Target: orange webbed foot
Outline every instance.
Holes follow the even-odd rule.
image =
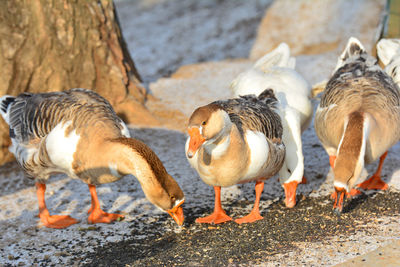
[[[296,193],[297,187],[299,183],[296,181],[291,181],[293,182],[285,183],[283,184],[285,193],[285,203],[286,207],[291,208],[293,208],[296,204]]]
[[[383,181],[382,180],[380,175],[374,175],[369,178],[369,179],[358,185],[356,186],[365,190],[387,190],[388,188],[388,184]]]
[[[359,184],[355,187],[365,190],[387,190],[388,188],[388,184],[383,181],[382,181],[380,176],[375,174],[368,179],[362,183]],[[362,192],[359,190],[355,188],[354,188],[350,191],[349,195],[352,196],[356,196],[361,194]]]
[[[49,228],[52,228],[61,229],[69,227],[70,225],[78,223],[79,221],[73,218],[68,215],[39,215],[40,218],[43,225]]]
[[[117,214],[107,213],[99,209],[99,210],[94,209],[88,218],[88,222],[91,224],[100,223],[110,223],[119,219],[119,218],[124,219],[124,216],[120,214]]]
[[[239,224],[246,223],[251,223],[256,221],[259,220],[263,219],[263,218],[258,211],[252,211],[252,212],[248,214],[248,215],[241,218],[235,220],[235,222]]]
[[[357,187],[366,190],[387,190],[388,188],[388,184],[381,180],[381,174],[383,163],[387,155],[386,151],[380,158],[379,164],[377,169],[375,173],[368,179],[362,183],[358,184]]]
[[[363,193],[359,190],[355,188],[354,188],[350,190],[350,192],[347,197],[349,198],[352,197],[357,196]]]
[[[224,212],[214,212],[210,215],[205,217],[198,218],[196,219],[196,223],[205,223],[214,224],[218,224],[230,221],[233,219]]]

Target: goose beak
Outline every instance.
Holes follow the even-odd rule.
[[[334,203],[333,210],[334,208],[334,213],[340,216],[342,212],[344,201],[345,203],[345,198],[346,192],[344,188],[335,187]]]
[[[188,131],[190,138],[189,144],[188,148],[187,153],[188,158],[192,158],[199,148],[205,141],[205,139],[201,134],[198,127],[192,127],[188,129]]]
[[[184,202],[184,200],[183,199],[180,203],[173,208],[167,211],[170,215],[180,227],[181,225],[182,227],[184,220],[183,208],[181,206]]]

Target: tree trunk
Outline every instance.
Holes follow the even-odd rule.
[[[112,1],[102,0],[97,1],[63,0],[14,0],[12,1],[0,1],[0,94],[17,95],[22,92],[36,92],[59,91],[71,88],[80,87],[91,89],[108,99],[120,116],[128,123],[147,124],[157,124],[157,122],[144,106],[146,92],[140,83],[140,77],[130,56],[122,36],[114,6]],[[10,159],[10,155],[4,152],[11,141],[7,139],[8,129],[5,123],[1,120],[0,138],[1,146],[0,164]]]

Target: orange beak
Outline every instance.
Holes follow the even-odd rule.
[[[192,158],[199,148],[205,141],[205,139],[200,133],[199,128],[195,127],[192,127],[188,129],[188,132],[190,136],[189,147],[188,146],[187,156],[190,158]]]
[[[335,215],[336,214],[339,215],[342,213],[343,207],[345,201],[345,197],[347,194],[346,190],[343,188],[335,187],[334,198],[334,206],[333,206]]]
[[[170,215],[176,222],[179,226],[181,226],[183,225],[184,219],[183,208],[181,206],[184,202],[184,200],[183,199],[180,203],[173,208],[167,211]]]

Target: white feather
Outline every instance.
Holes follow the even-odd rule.
[[[218,159],[225,154],[229,147],[230,143],[230,135],[227,135],[225,139],[221,144],[220,142],[217,146],[215,143],[204,144],[204,149],[208,152],[206,153],[210,154],[213,159]]]
[[[364,47],[358,39],[354,37],[350,37],[345,48],[342,53],[338,58],[337,64],[333,72],[334,74],[336,71],[336,70],[343,66],[350,60],[352,60],[351,56],[350,49],[353,44],[357,44],[361,49],[365,51],[365,49]]]
[[[279,178],[281,183],[288,183],[294,181],[301,182],[303,177],[304,171],[304,165],[303,163],[304,159],[302,151],[301,130],[300,120],[299,117],[299,113],[289,107],[288,107],[282,112],[285,112],[281,115],[284,119],[282,120],[283,128],[283,133],[282,140],[286,147],[285,158],[284,164],[279,172]]]
[[[74,154],[76,150],[78,142],[79,142],[80,136],[76,134],[76,132],[74,129],[67,137],[65,133],[68,126],[73,122],[69,121],[65,123],[59,123],[48,135],[45,142],[47,152],[52,163],[53,163],[59,168],[70,175],[75,176],[73,171],[72,164],[74,160]]]
[[[368,113],[364,115],[363,129],[362,144],[359,157],[358,158],[356,168],[353,175],[359,178],[355,182],[355,184],[358,184],[364,181],[365,176],[364,178],[361,174],[363,172],[364,168],[365,162],[366,144],[369,137],[371,119],[369,114]]]
[[[283,140],[287,151],[293,151],[296,153],[286,153],[285,162],[280,173],[280,178],[282,183],[293,181],[301,182],[304,171],[304,167],[301,136],[301,132],[306,129],[311,119],[313,108],[310,98],[311,94],[311,87],[305,79],[298,73],[294,69],[294,59],[290,57],[290,52],[289,47],[285,44],[281,44],[280,46],[257,61],[255,65],[249,70],[240,74],[231,82],[231,88],[235,96],[250,94],[258,95],[266,89],[272,88],[278,100],[278,109],[283,125]]]
[[[386,67],[389,63],[395,56],[399,56],[400,50],[400,39],[382,39],[378,42],[377,47],[377,53],[378,57]]]
[[[348,185],[343,183],[339,181],[334,181],[334,187],[341,188],[343,188],[347,191],[345,192],[349,192],[349,188]]]
[[[388,75],[392,77],[393,81],[400,87],[400,67],[399,69],[400,63],[400,39],[381,39],[377,45],[377,53],[379,58],[385,66],[385,71]]]
[[[264,134],[260,132],[255,132],[247,130],[245,134],[245,137],[247,141],[248,145],[250,149],[250,160],[248,169],[244,176],[240,180],[247,180],[256,177],[260,177],[260,170],[267,160],[269,155],[269,147],[268,143]]]
[[[11,139],[12,143],[9,148],[9,151],[14,154],[17,160],[22,163],[29,161],[33,158],[36,158],[38,150],[37,146],[33,146],[27,145],[20,143],[15,139]]]
[[[222,117],[224,126],[220,132],[217,135],[210,139],[204,142],[203,146],[207,153],[211,155],[213,159],[218,159],[225,154],[225,153],[228,149],[230,144],[230,136],[229,131],[231,130],[232,124],[232,123],[229,116],[227,112],[220,110],[215,114]],[[221,138],[225,138],[225,139],[222,143],[216,144],[214,143]],[[202,134],[203,130],[202,126],[200,126],[200,134]]]
[[[118,172],[118,168],[117,163],[111,162],[110,161],[108,168],[109,166],[110,173],[114,176],[118,178],[122,177],[122,175]]]
[[[4,111],[0,108],[0,113],[5,121],[6,121],[7,124],[9,124],[9,111],[12,105],[10,105],[12,104],[8,105],[6,112],[2,112]],[[1,103],[6,99],[12,97],[12,98],[14,97],[7,95],[3,95],[5,96],[0,97],[0,103]]]
[[[280,43],[278,47],[273,50],[262,57],[254,64],[254,68],[257,69],[264,71],[270,68],[271,67],[286,67],[294,69],[295,67],[295,58],[291,57],[290,56],[290,50],[289,46],[285,43]]]
[[[122,129],[121,131],[122,135],[128,138],[132,137],[131,136],[128,128],[124,122],[122,120],[120,123],[121,127],[122,125]]]

